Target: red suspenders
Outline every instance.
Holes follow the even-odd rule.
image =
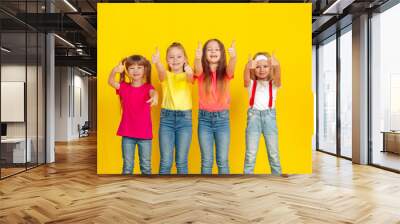
[[[257,83],[256,79],[255,81],[254,79],[252,87],[252,91],[250,100],[250,104],[249,102],[251,108],[253,108],[255,96],[256,89]]]
[[[250,100],[249,104],[251,108],[253,108],[255,97],[256,90],[257,84],[257,80],[254,80],[253,83],[252,87],[252,91]],[[269,81],[269,97],[268,106],[271,110],[272,107],[273,101],[273,94],[272,81]]]
[[[268,106],[271,110],[272,106],[273,98],[272,83],[272,80],[270,80],[269,83],[269,101]]]

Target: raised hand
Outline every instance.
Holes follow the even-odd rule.
[[[110,84],[113,88],[118,89],[120,88],[120,83],[115,81],[115,77],[117,73],[121,74],[122,72],[126,71],[124,63],[125,59],[123,59],[123,60],[119,62],[119,64],[114,67],[111,72],[108,79],[109,86]]]
[[[272,78],[274,82],[274,84],[278,87],[282,86],[281,85],[281,77],[280,64],[278,60],[276,58],[274,53],[272,53],[271,56],[270,65],[271,65],[273,69]]]
[[[147,101],[146,102],[146,103],[150,103],[150,106],[156,106],[158,103],[158,94],[153,94],[149,97],[151,98]]]
[[[186,63],[185,62],[184,69],[185,73],[188,75],[192,76],[194,72],[193,71],[190,65]]]
[[[160,52],[157,46],[155,53],[152,55],[152,63],[153,63],[155,64],[160,62]]]
[[[228,48],[228,52],[230,57],[233,58],[237,57],[236,56],[236,44],[234,39],[231,44],[230,48]]]
[[[253,59],[250,53],[248,57],[248,61],[247,65],[248,69],[255,69],[256,67],[256,63]]]
[[[198,45],[198,47],[197,47],[195,55],[195,59],[201,59],[202,57],[203,52],[202,49],[202,44],[199,40]]]
[[[122,64],[122,60],[118,65],[113,68],[113,71],[116,73],[122,73],[125,69],[125,67],[123,63]]]
[[[272,66],[279,66],[280,64],[278,60],[276,58],[274,53],[272,53],[271,58],[271,62]]]

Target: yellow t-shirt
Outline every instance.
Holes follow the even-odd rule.
[[[163,98],[162,103],[162,108],[170,110],[192,110],[192,84],[187,81],[187,76],[185,72],[176,74],[167,70],[165,79],[161,82]]]

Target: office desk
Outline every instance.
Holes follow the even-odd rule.
[[[385,131],[380,133],[383,133],[383,148],[382,152],[390,152],[398,154],[400,154],[400,133],[399,131],[393,132],[395,131]]]
[[[6,162],[7,163],[20,163],[31,162],[31,146],[32,142],[30,138],[27,138],[27,140],[25,143],[25,138],[8,138],[4,139],[1,139],[1,156]],[[26,142],[28,143],[26,149],[26,154],[25,151],[25,146]]]

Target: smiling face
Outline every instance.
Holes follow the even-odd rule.
[[[267,80],[269,79],[270,71],[270,66],[267,60],[258,60],[257,62],[256,60],[255,75],[259,80]]]
[[[127,74],[129,78],[130,78],[134,81],[142,80],[144,76],[145,68],[143,65],[135,64],[131,64],[127,69],[128,74]]]
[[[221,58],[221,49],[219,45],[216,41],[211,41],[207,44],[206,49],[206,57],[207,61],[211,64],[217,64]]]
[[[177,72],[182,72],[183,70],[184,65],[186,61],[185,55],[182,49],[181,49],[177,47],[173,47],[169,49],[167,53],[167,61],[168,65],[172,71]]]

